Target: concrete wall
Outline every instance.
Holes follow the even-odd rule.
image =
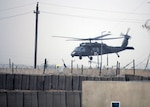
[[[1,92],[0,90],[0,107],[81,107],[81,92],[77,91],[76,92],[74,91],[20,91],[16,90],[18,91],[13,91]]]
[[[146,77],[130,75],[126,75],[122,77],[101,77],[83,76],[74,76],[56,75],[34,75],[16,74],[0,74],[0,89],[9,90],[42,90],[40,91],[49,90],[81,90],[82,88],[82,81],[150,81],[150,77]]]
[[[130,82],[126,82],[110,81],[85,81],[83,82],[82,99],[82,107],[110,107],[111,103],[111,101],[120,101],[121,107],[149,107],[150,105],[150,82],[135,82],[135,81]]]

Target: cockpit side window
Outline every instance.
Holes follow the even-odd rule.
[[[85,52],[85,48],[84,47],[80,47],[80,51],[83,52]]]
[[[79,47],[76,47],[74,51],[79,51]]]

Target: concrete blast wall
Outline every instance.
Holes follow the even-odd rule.
[[[82,107],[111,107],[111,101],[119,101],[121,106],[119,107],[149,107],[150,105],[150,82],[127,82],[109,81],[96,81],[85,81],[83,82],[82,99]]]
[[[0,92],[0,107],[81,107],[81,92],[65,91],[58,92],[58,91],[26,91],[8,91],[6,92]]]

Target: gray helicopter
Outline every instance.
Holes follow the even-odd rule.
[[[81,58],[86,56],[91,60],[94,58],[91,56],[100,55],[114,53],[116,53],[119,58],[119,56],[118,52],[128,49],[130,50],[134,50],[134,48],[126,45],[128,45],[128,40],[130,39],[130,35],[129,37],[128,33],[130,29],[128,29],[126,33],[127,34],[122,34],[121,33],[122,37],[110,38],[103,38],[112,34],[107,34],[103,35],[93,38],[79,38],[69,37],[55,36],[52,37],[66,38],[69,38],[69,40],[78,41],[90,41],[88,42],[82,43],[77,47],[75,48],[71,54],[72,57],[77,56],[80,58],[78,59],[83,59]],[[102,42],[100,43],[96,42],[92,42],[92,41],[105,40],[119,39],[121,39],[119,38],[124,38],[124,39],[121,46],[109,46],[105,44]]]

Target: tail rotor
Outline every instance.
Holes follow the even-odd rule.
[[[129,35],[128,34],[130,30],[130,28],[128,28],[126,34],[121,33],[120,35],[126,37],[124,38],[130,39],[132,37]]]

